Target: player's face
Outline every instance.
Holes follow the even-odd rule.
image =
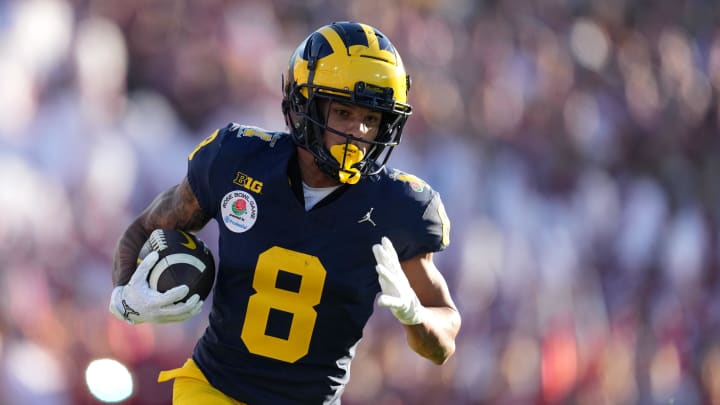
[[[368,141],[372,141],[376,138],[382,118],[382,113],[363,107],[335,101],[323,101],[320,105],[320,108],[325,110],[327,126],[334,129],[361,139]],[[325,144],[329,148],[333,145],[346,143],[346,138],[328,131],[325,131]],[[359,148],[365,151],[369,145],[360,142],[352,142]]]

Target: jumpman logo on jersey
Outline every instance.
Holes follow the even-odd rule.
[[[374,207],[371,207],[369,211],[359,220],[358,219],[357,223],[370,222],[373,226],[374,227],[376,226],[375,222],[371,219],[371,215],[374,209]]]

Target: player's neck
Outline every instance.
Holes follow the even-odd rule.
[[[304,184],[310,187],[318,188],[335,187],[341,184],[327,175],[316,165],[313,155],[303,148],[298,148],[298,161],[301,178]]]

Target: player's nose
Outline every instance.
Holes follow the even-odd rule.
[[[363,139],[367,138],[369,135],[371,130],[362,118],[354,118],[349,120],[348,119],[348,124],[345,132],[350,134],[355,137]]]

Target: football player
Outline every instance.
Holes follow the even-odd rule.
[[[445,280],[433,262],[433,254],[449,245],[449,221],[439,194],[418,177],[384,166],[394,147],[399,144],[403,127],[412,110],[406,99],[410,83],[399,54],[386,36],[371,26],[353,22],[339,22],[322,27],[308,36],[292,55],[284,81],[282,108],[290,133],[274,132],[232,123],[210,135],[189,154],[187,175],[179,184],[160,194],[127,229],[120,239],[113,259],[113,290],[109,310],[117,317],[132,323],[181,321],[199,313],[202,303],[195,295],[183,303],[174,303],[189,290],[183,285],[162,293],[150,289],[144,277],[158,258],[151,253],[137,266],[138,251],[154,228],[171,228],[197,232],[213,219],[219,223],[219,266],[208,327],[187,362],[179,368],[160,373],[159,382],[174,379],[173,400],[175,404],[221,403],[278,404],[339,404],[356,348],[377,298],[378,305],[389,308],[403,326],[410,348],[436,364],[444,364],[453,353],[461,319]]]

